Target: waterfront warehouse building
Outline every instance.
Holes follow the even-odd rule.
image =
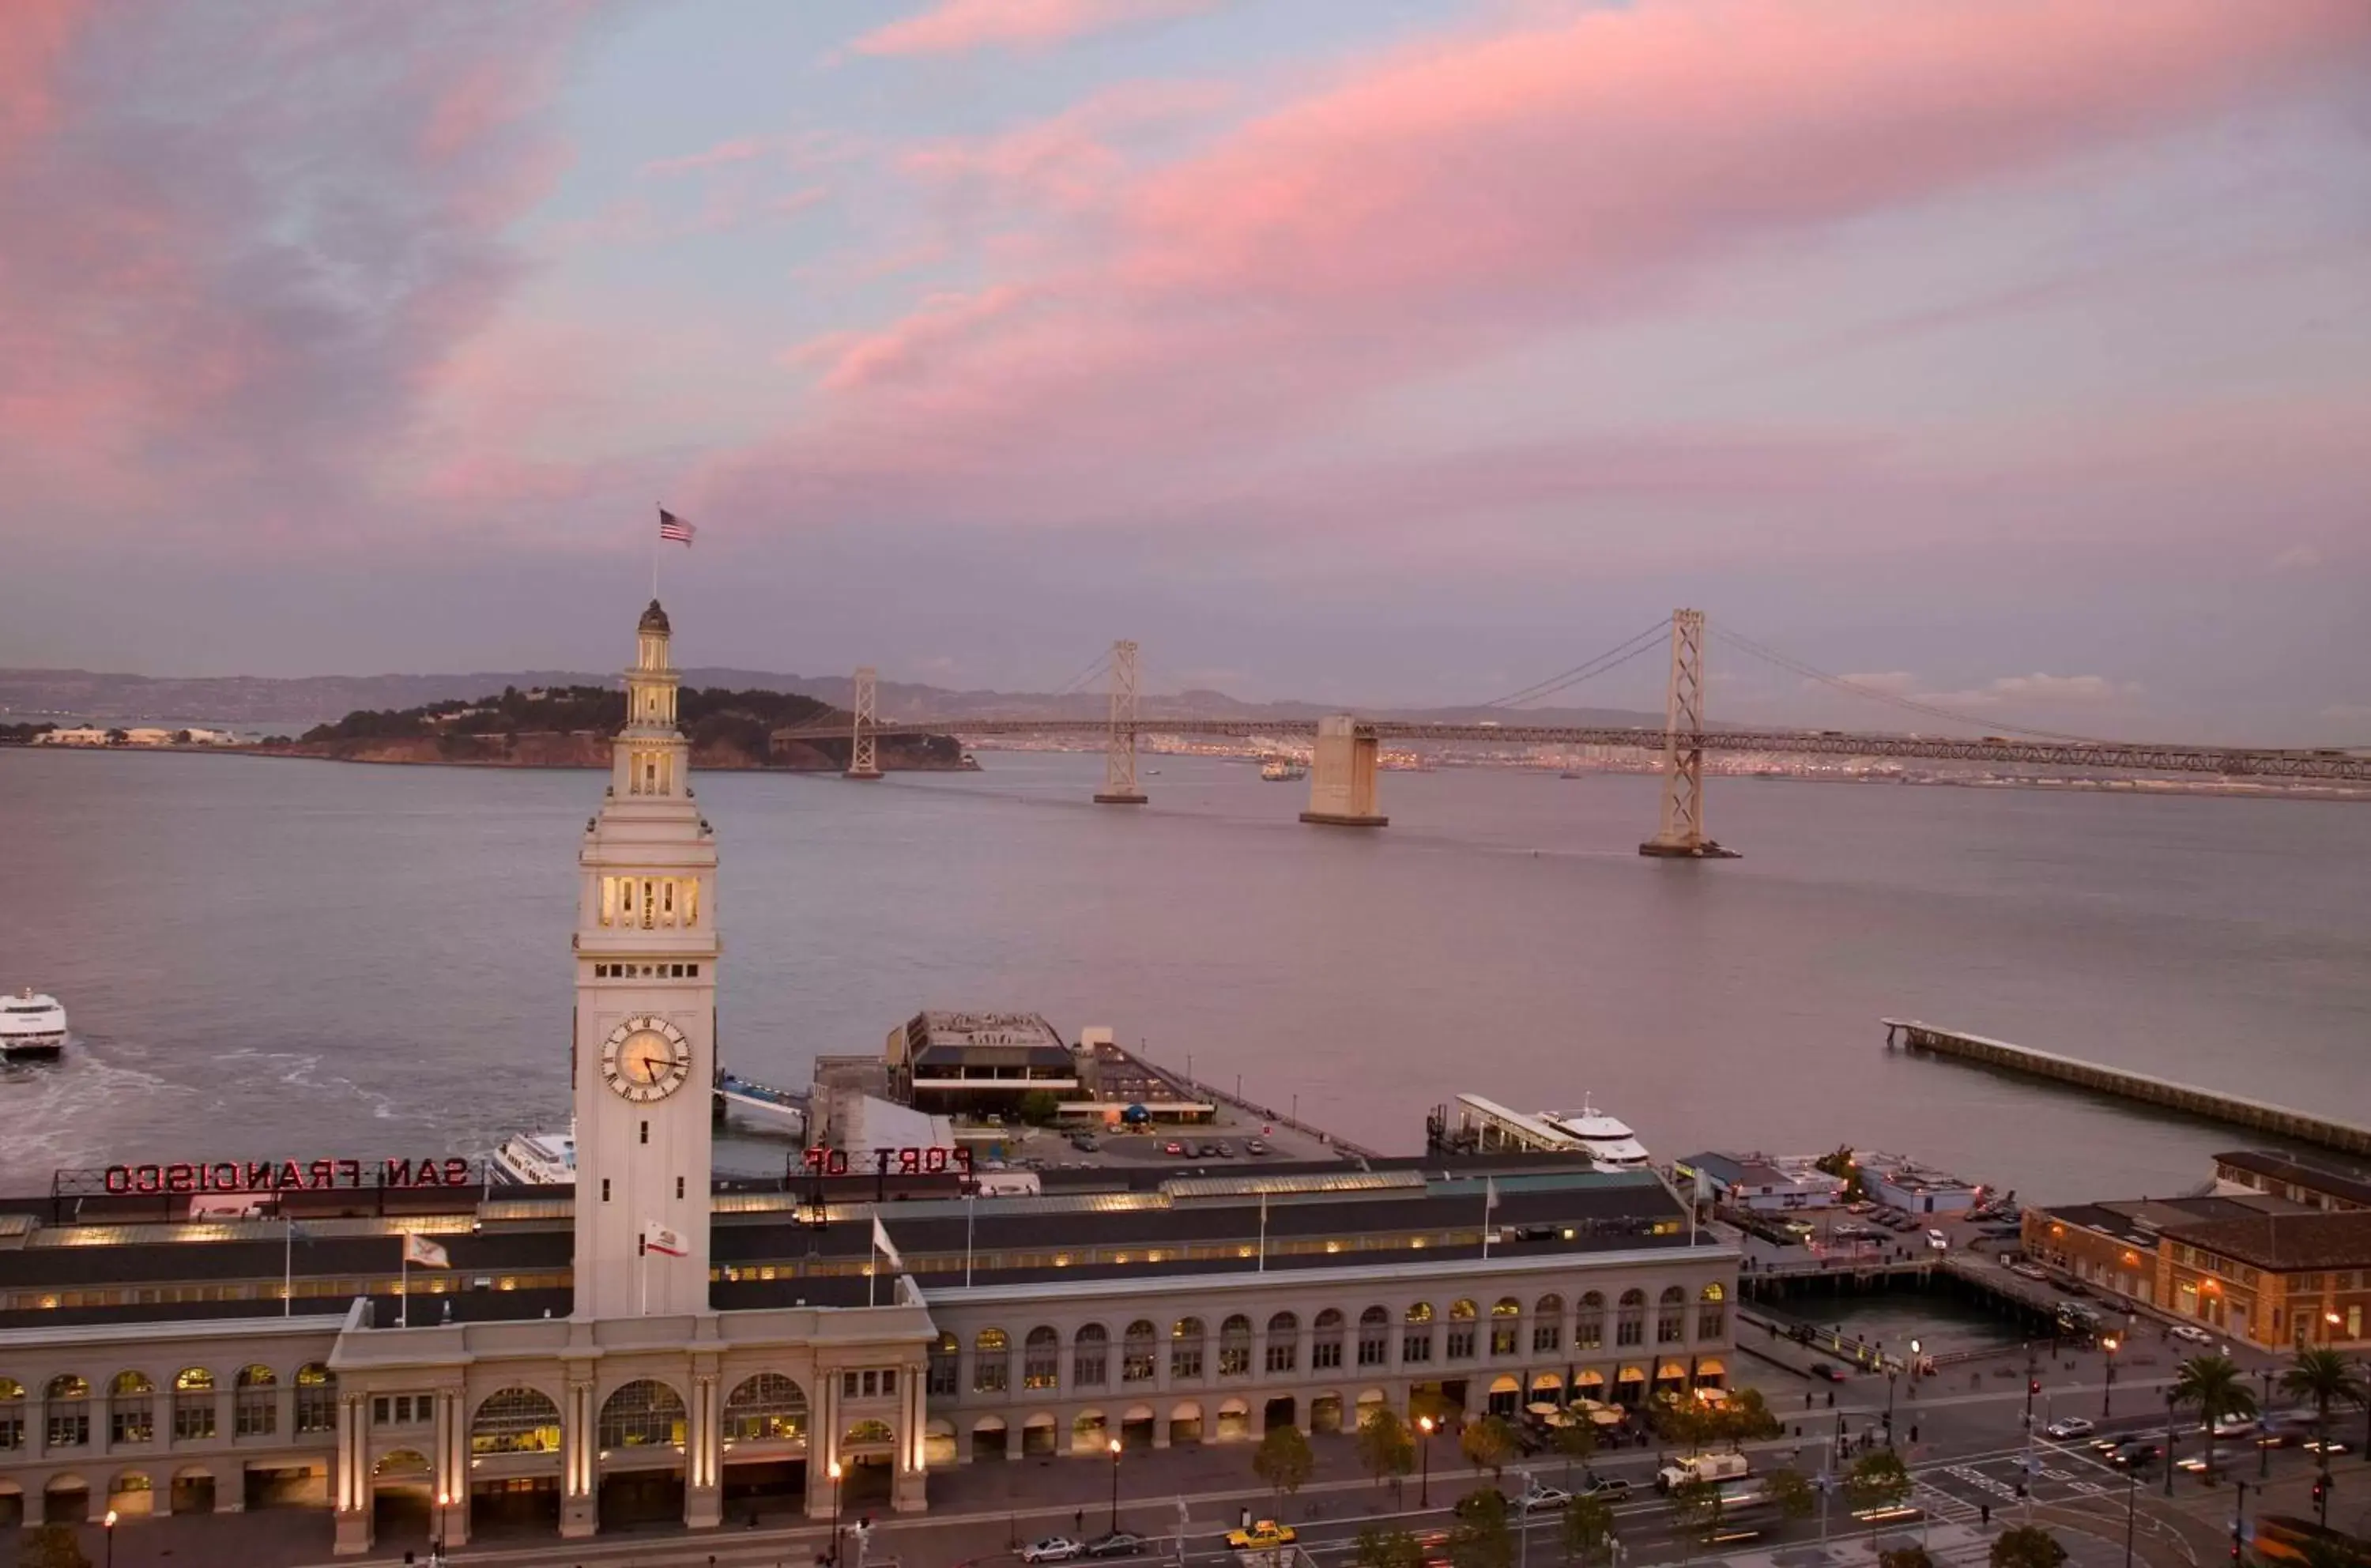
[[[1048,1173],[1038,1197],[966,1197],[957,1176],[793,1178],[760,1190],[711,1184],[720,935],[717,842],[691,788],[665,614],[654,602],[642,617],[607,791],[581,838],[572,1063],[578,1164],[574,1187],[484,1189],[467,1162],[411,1151],[287,1162],[136,1162],[0,1207],[0,1518],[29,1524],[216,1510],[314,1508],[340,1553],[497,1535],[584,1537],[618,1524],[924,1509],[938,1468],[1251,1439],[1285,1422],[1324,1435],[1426,1395],[1476,1412],[1580,1394],[1629,1403],[1727,1381],[1737,1251],[1690,1232],[1684,1205],[1651,1173],[1599,1173],[1558,1157],[1366,1160],[1215,1177],[1141,1167]]]

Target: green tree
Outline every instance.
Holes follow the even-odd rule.
[[[1577,1561],[1588,1568],[1592,1568],[1610,1560],[1614,1517],[1610,1502],[1600,1496],[1578,1496],[1567,1505],[1563,1518],[1562,1541],[1567,1561]]]
[[[1501,1478],[1504,1467],[1516,1454],[1518,1446],[1514,1430],[1507,1421],[1495,1414],[1486,1414],[1478,1420],[1467,1424],[1461,1435],[1460,1447],[1467,1460],[1478,1468],[1489,1470],[1494,1482]]]
[[[1404,1529],[1370,1525],[1361,1528],[1354,1539],[1352,1561],[1357,1568],[1423,1568],[1426,1555],[1422,1544],[1416,1536]]]
[[[1846,1475],[1845,1484],[1848,1499],[1856,1511],[1886,1508],[1899,1504],[1911,1493],[1911,1478],[1903,1461],[1893,1450],[1879,1448],[1861,1456]],[[1876,1527],[1872,1524],[1871,1539],[1875,1539]]]
[[[1480,1488],[1465,1495],[1453,1506],[1453,1522],[1447,1542],[1449,1559],[1455,1568],[1511,1568],[1515,1549],[1514,1534],[1509,1524],[1507,1500],[1494,1488]]]
[[[2284,1392],[2296,1399],[2310,1401],[2316,1411],[2317,1437],[2320,1439],[2319,1468],[2326,1482],[2330,1470],[2328,1423],[2333,1404],[2365,1405],[2367,1398],[2365,1385],[2355,1377],[2352,1366],[2336,1352],[2325,1347],[2300,1347],[2280,1380]]]
[[[1714,1440],[1718,1430],[1717,1418],[1694,1400],[1664,1401],[1656,1401],[1649,1409],[1648,1421],[1653,1429],[1669,1443],[1686,1452],[1699,1452]]]
[[[1784,1422],[1771,1412],[1762,1391],[1750,1388],[1735,1391],[1719,1409],[1718,1433],[1737,1449],[1744,1441],[1764,1441],[1782,1436],[1786,1429]]]
[[[1936,1568],[1935,1563],[1924,1547],[1914,1544],[1898,1549],[1882,1551],[1879,1554],[1879,1568]]]
[[[1817,1494],[1811,1482],[1798,1470],[1783,1467],[1767,1471],[1762,1479],[1763,1489],[1783,1518],[1799,1520],[1809,1517],[1817,1508]]]
[[[2216,1454],[2214,1424],[2228,1416],[2254,1416],[2258,1409],[2256,1397],[2247,1385],[2244,1373],[2229,1357],[2218,1355],[2202,1355],[2182,1362],[2169,1397],[2173,1406],[2195,1409],[2205,1441],[2206,1477],[2211,1484],[2215,1477]]]
[[[1359,1426],[1353,1443],[1361,1468],[1374,1478],[1379,1489],[1387,1479],[1408,1475],[1416,1466],[1415,1446],[1406,1424],[1389,1407],[1382,1407]]]
[[[1692,1479],[1673,1486],[1668,1495],[1674,1528],[1681,1536],[1684,1561],[1691,1541],[1699,1535],[1717,1529],[1720,1522],[1724,1498],[1718,1484],[1706,1480]]]
[[[2036,1527],[2025,1526],[2007,1529],[1995,1539],[1990,1549],[1990,1568],[2060,1568],[2068,1559],[2066,1549],[2048,1530]]]
[[[1253,1458],[1254,1471],[1279,1497],[1296,1493],[1313,1472],[1314,1458],[1307,1439],[1296,1426],[1285,1425],[1270,1429],[1263,1437]]]
[[[18,1562],[26,1568],[91,1568],[91,1560],[83,1551],[73,1530],[65,1526],[43,1525],[24,1538]]]
[[[1597,1431],[1593,1422],[1576,1418],[1567,1424],[1553,1428],[1553,1447],[1566,1460],[1564,1480],[1567,1490],[1571,1488],[1573,1461],[1579,1460],[1585,1467],[1598,1447]]]
[[[1017,1113],[1023,1121],[1032,1125],[1044,1126],[1052,1124],[1059,1113],[1060,1101],[1051,1090],[1033,1089],[1023,1095],[1017,1105]]]

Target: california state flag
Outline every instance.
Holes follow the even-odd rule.
[[[645,1222],[642,1232],[643,1243],[648,1251],[674,1257],[688,1256],[688,1244],[680,1232],[655,1222]]]
[[[445,1248],[416,1233],[404,1233],[402,1257],[405,1263],[437,1268],[448,1268],[452,1266]]]

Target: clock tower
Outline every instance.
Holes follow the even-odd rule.
[[[677,726],[677,674],[671,664],[669,619],[654,598],[639,621],[635,663],[625,674],[627,721],[614,741],[611,778],[600,813],[588,823],[580,850],[580,907],[575,938],[576,997],[573,1061],[576,1149],[573,1314],[580,1319],[705,1312],[709,1306],[711,1091],[715,1070],[716,847],[689,787],[688,744]]]

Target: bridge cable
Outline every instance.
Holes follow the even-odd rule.
[[[1891,693],[1825,672],[1717,625],[1709,627],[1715,638],[1780,668],[1849,694],[1978,730],[2065,743],[2090,745],[2111,745],[2120,744],[2093,737],[2022,726],[2000,721],[1977,718],[1942,707]]]
[[[1054,697],[1067,696],[1083,688],[1085,685],[1108,667],[1112,657],[1110,651],[1106,650],[1084,669],[1050,693]]]
[[[1652,649],[1667,633],[1671,623],[1666,619],[1658,622],[1579,665],[1478,706],[1485,708],[1512,707],[1532,702],[1612,670]]]

